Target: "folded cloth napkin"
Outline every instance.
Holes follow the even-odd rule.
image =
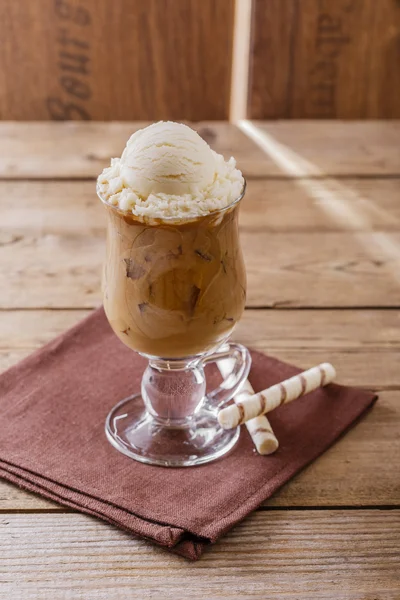
[[[146,361],[120,343],[107,322],[102,308],[83,321],[0,376],[0,476],[20,486],[66,505],[96,516],[134,534],[151,540],[188,558],[198,559],[207,545],[214,542],[273,493],[296,473],[330,446],[376,399],[372,393],[332,384],[271,413],[270,421],[280,442],[279,450],[272,456],[258,456],[246,429],[242,428],[239,442],[231,453],[214,463],[193,468],[163,468],[139,463],[118,452],[106,439],[104,425],[109,410],[121,399],[139,390],[141,377]],[[297,373],[299,369],[253,351],[253,362],[249,380],[257,392]],[[217,377],[215,368],[210,377]]]

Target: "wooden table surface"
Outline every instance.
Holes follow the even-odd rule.
[[[6,600],[57,599],[184,598],[200,599],[241,598],[292,600],[398,600],[400,596],[400,494],[399,475],[400,373],[399,362],[400,334],[400,122],[301,122],[243,123],[238,127],[224,123],[200,123],[195,126],[216,150],[236,157],[248,181],[248,192],[241,213],[241,234],[248,271],[248,306],[234,336],[237,340],[304,367],[330,360],[337,368],[339,382],[378,390],[380,399],[371,412],[339,442],[206,553],[198,563],[191,563],[98,521],[0,482],[0,598]],[[104,248],[104,214],[95,195],[95,178],[112,156],[118,156],[137,123],[1,123],[0,128],[0,292],[0,369],[7,368],[85,316],[100,303],[100,274]]]

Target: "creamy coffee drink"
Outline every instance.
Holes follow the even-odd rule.
[[[244,181],[233,160],[227,162],[209,148],[196,132],[183,125],[172,123],[158,123],[134,134],[129,141],[121,159],[115,159],[98,179],[98,194],[106,205],[108,217],[107,252],[103,281],[104,306],[109,321],[115,332],[127,346],[145,355],[166,358],[188,357],[211,351],[228,338],[244,309],[246,284],[244,266],[239,243],[237,222],[239,203],[244,187]]]
[[[194,355],[212,350],[228,337],[243,311],[245,299],[245,272],[238,239],[237,206],[214,215],[205,216],[179,224],[146,225],[112,208],[108,208],[108,241],[103,286],[104,306],[109,321],[115,332],[124,343],[136,351],[149,355],[170,358]]]

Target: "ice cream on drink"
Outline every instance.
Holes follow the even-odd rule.
[[[106,168],[98,178],[98,191],[103,199],[112,205],[131,213],[143,222],[149,222],[175,218],[179,222],[183,219],[206,215],[214,211],[224,208],[240,196],[244,183],[242,174],[236,167],[233,157],[228,161],[212,150],[204,140],[193,130],[186,125],[172,122],[159,122],[136,132],[129,139],[121,157],[112,159],[110,167]]]
[[[120,159],[114,159],[98,178],[98,193],[108,209],[108,232],[107,255],[103,283],[105,310],[113,329],[126,345],[146,355],[173,358],[199,354],[213,349],[228,337],[243,311],[245,298],[245,272],[238,237],[237,215],[239,199],[243,191],[244,180],[233,159],[227,160],[213,151],[197,133],[183,124],[161,122],[132,134]]]

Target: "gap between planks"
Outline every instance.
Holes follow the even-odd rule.
[[[348,311],[353,312],[358,310],[363,311],[398,311],[400,307],[396,305],[390,306],[370,305],[350,306],[308,306],[288,306],[282,303],[277,302],[275,305],[271,306],[256,305],[246,306],[244,310],[249,311],[308,311],[314,310],[322,312],[327,311]],[[32,307],[26,306],[4,307],[0,307],[0,313],[17,312],[25,312],[48,311],[56,312],[59,311],[69,311],[74,312],[85,311],[89,312],[97,309],[95,307],[91,308],[86,306],[56,307],[58,306],[38,306]],[[102,305],[100,303],[98,307]]]
[[[337,173],[317,175],[309,175],[299,176],[284,174],[267,174],[255,175],[249,174],[245,176],[247,181],[261,181],[265,180],[278,181],[291,181],[300,180],[304,181],[311,180],[377,180],[395,180],[400,179],[400,173],[386,173],[382,174],[370,173],[359,173],[346,174]],[[97,180],[97,176],[49,176],[51,177],[41,176],[36,177],[30,176],[4,176],[0,175],[0,181],[7,182],[56,182],[93,182]]]
[[[375,505],[346,505],[306,506],[268,506],[266,505],[257,507],[253,512],[259,511],[278,512],[285,512],[324,511],[329,511],[333,510],[350,511],[377,510],[385,511],[400,510],[400,504],[379,504]],[[0,515],[15,514],[51,514],[55,513],[70,514],[85,514],[78,510],[55,504],[54,507],[10,509],[0,509]]]

